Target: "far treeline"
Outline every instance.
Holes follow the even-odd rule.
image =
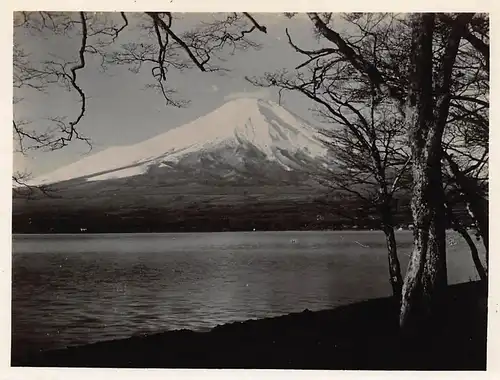
[[[400,300],[399,325],[410,346],[418,339],[425,342],[440,325],[446,304],[443,297],[447,289],[446,244],[446,229],[450,224],[463,236],[476,259],[478,249],[465,228],[466,223],[453,212],[459,203],[463,204],[475,226],[488,255],[488,180],[489,102],[489,15],[480,13],[366,14],[309,13],[305,15],[287,13],[287,17],[312,31],[318,39],[318,47],[299,46],[289,32],[285,31],[290,47],[305,58],[294,70],[284,70],[246,79],[255,85],[299,93],[316,105],[318,115],[335,127],[324,132],[340,171],[317,173],[318,179],[335,191],[349,192],[360,200],[376,208],[387,243],[390,279],[395,298]],[[91,109],[86,102],[85,83],[79,76],[91,58],[100,60],[102,70],[113,65],[125,65],[135,72],[151,72],[152,83],[147,86],[158,91],[168,106],[183,106],[175,96],[176,91],[167,86],[170,71],[192,69],[206,72],[224,69],[224,60],[217,59],[225,52],[239,54],[244,49],[249,58],[258,44],[251,39],[257,33],[267,33],[267,27],[260,23],[258,14],[240,13],[220,14],[181,33],[177,31],[183,16],[162,12],[100,14],[90,13],[21,12],[15,14],[14,53],[14,116],[22,103],[22,91],[45,91],[49,88],[61,87],[75,94],[80,99],[78,111],[73,117],[54,116],[46,132],[29,130],[27,121],[13,120],[13,133],[20,150],[33,149],[57,150],[76,140],[91,141],[78,130],[79,123]],[[402,278],[394,231],[396,226],[393,199],[404,190],[411,192],[410,206],[414,237],[414,245],[406,275]],[[60,61],[48,51],[44,60],[35,60],[15,36],[25,32],[44,37],[50,34],[71,38],[75,45],[74,59]],[[121,43],[120,36],[129,28],[140,28],[143,32],[136,42]],[[474,260],[483,280],[487,282],[487,268]],[[25,183],[24,176],[17,172],[12,179],[19,184]]]
[[[75,210],[68,207],[57,207],[57,199],[43,207],[28,209],[18,206],[12,220],[12,232],[20,234],[62,233],[100,233],[199,232],[259,231],[364,230],[379,230],[381,225],[380,216],[374,208],[367,208],[357,198],[349,200],[330,200],[318,199],[314,200],[276,201],[242,202],[234,204],[212,204],[208,202],[191,203],[188,208],[181,204],[176,207],[142,207],[134,209],[127,207],[81,207]],[[413,228],[409,196],[394,205],[394,224],[396,229],[408,230]],[[465,207],[454,209],[455,214],[469,226],[473,223]]]

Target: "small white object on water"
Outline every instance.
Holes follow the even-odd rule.
[[[360,242],[356,241],[354,242],[356,243],[364,248],[369,248],[369,246],[361,244]]]
[[[294,244],[298,241],[295,239],[291,239],[290,243],[291,242],[293,244]]]

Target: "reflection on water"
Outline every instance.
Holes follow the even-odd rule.
[[[13,352],[19,353],[28,349],[55,348],[129,336],[140,333],[185,328],[203,330],[225,322],[278,315],[295,311],[324,309],[357,300],[389,295],[391,290],[387,277],[387,263],[384,238],[381,232],[262,232],[240,233],[67,235],[15,235],[13,245],[13,295],[12,308]],[[465,245],[456,237],[449,249],[449,282],[461,282],[477,276]],[[397,237],[402,264],[405,269],[411,247],[411,233],[398,231]]]

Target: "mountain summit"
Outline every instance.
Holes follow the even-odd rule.
[[[251,98],[240,98],[228,102],[212,112],[193,121],[137,144],[128,146],[112,147],[87,157],[34,180],[35,184],[47,184],[79,179],[85,181],[100,181],[151,174],[188,172],[203,176],[208,175],[223,178],[261,176],[277,178],[287,173],[309,172],[326,165],[328,150],[318,130],[274,102]]]

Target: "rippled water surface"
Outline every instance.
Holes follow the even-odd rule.
[[[28,350],[54,348],[125,337],[140,333],[185,328],[203,330],[225,322],[278,315],[305,309],[318,310],[363,299],[390,295],[384,236],[379,232],[344,232],[257,232],[241,233],[54,235],[15,235],[13,242],[12,330],[13,352],[18,354]],[[458,237],[452,234],[448,236],[449,244],[449,282],[461,282],[477,277],[468,250]],[[405,269],[413,238],[409,232],[398,232],[397,236],[402,264]]]

